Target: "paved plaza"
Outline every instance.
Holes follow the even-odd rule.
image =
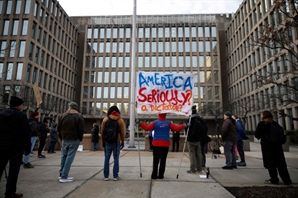
[[[21,168],[18,182],[17,193],[23,193],[25,198],[99,198],[103,197],[108,198],[119,198],[123,197],[132,198],[159,198],[166,197],[177,198],[186,197],[190,198],[203,197],[212,197],[229,198],[234,196],[223,187],[259,186],[266,186],[264,180],[269,179],[268,172],[263,166],[261,155],[260,143],[250,142],[250,151],[245,151],[247,166],[232,170],[223,170],[221,167],[225,165],[225,159],[223,155],[216,159],[211,159],[211,153],[207,153],[207,164],[210,168],[211,175],[211,179],[202,178],[206,174],[189,174],[185,172],[189,169],[189,160],[187,151],[183,156],[180,171],[179,170],[181,160],[182,152],[169,152],[164,179],[151,180],[152,162],[152,152],[144,151],[144,144],[140,145],[140,152],[137,150],[139,142],[135,142],[137,149],[128,149],[126,144],[124,149],[121,153],[120,162],[120,180],[114,182],[111,174],[113,165],[113,159],[111,158],[109,181],[103,181],[104,151],[86,151],[78,152],[74,161],[69,175],[75,177],[75,181],[70,183],[59,183],[58,178],[59,174],[60,156],[60,150],[54,154],[47,154],[45,159],[38,159],[35,150],[30,162],[36,167],[29,169]],[[290,152],[285,152],[286,160],[293,184],[292,186],[298,186],[298,147],[290,146]],[[5,185],[4,173],[0,185],[0,198],[4,197]],[[277,187],[285,187],[281,181]]]

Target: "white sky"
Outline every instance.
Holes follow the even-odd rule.
[[[137,0],[137,15],[150,15],[173,14],[198,14],[207,13],[211,14],[218,13],[235,13],[242,2],[242,0]],[[133,0],[59,0],[60,5],[61,5],[69,16],[88,16],[111,15],[133,15]]]

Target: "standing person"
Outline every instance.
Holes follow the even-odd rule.
[[[153,135],[154,131],[153,130],[149,130],[148,132],[148,136],[150,148],[150,152],[153,152],[153,144],[152,146]]]
[[[248,136],[247,138],[246,133],[243,125],[239,118],[235,115],[234,115],[231,117],[235,120],[236,124],[236,133],[237,141],[236,145],[240,158],[241,161],[236,163],[237,166],[246,166],[244,151],[243,146],[244,143],[243,142],[244,139],[248,139]]]
[[[67,111],[58,118],[58,122],[57,129],[59,135],[62,140],[62,149],[61,154],[60,173],[59,182],[63,183],[68,182],[72,182],[74,179],[74,177],[69,177],[69,173],[70,169],[75,157],[79,145],[83,138],[84,128],[84,119],[82,115],[77,111],[78,107],[77,103],[73,102],[70,102],[68,106],[69,107]]]
[[[50,136],[49,140],[50,144],[49,142],[48,152],[49,154],[53,153],[57,153],[53,150],[55,150],[55,146],[58,140],[58,136],[57,129],[56,130],[57,125],[58,124],[54,123],[51,128],[50,131]]]
[[[38,158],[44,158],[47,156],[43,155],[42,156],[42,152],[44,148],[47,136],[47,135],[50,131],[49,124],[49,117],[46,117],[42,120],[44,121],[40,124],[39,143],[38,154]]]
[[[111,106],[108,111],[107,115],[108,116],[103,119],[101,127],[102,140],[102,144],[104,148],[105,157],[104,164],[104,180],[108,182],[109,174],[109,167],[110,157],[113,152],[114,161],[113,174],[113,180],[116,181],[120,179],[119,176],[119,159],[120,151],[124,146],[125,129],[125,125],[124,121],[121,117],[121,114],[117,106]],[[120,141],[121,143],[121,148],[120,145]]]
[[[91,130],[92,135],[92,139],[91,142],[93,143],[94,151],[97,151],[98,150],[99,134],[99,125],[97,123],[93,123],[93,128]]]
[[[30,162],[30,154],[32,150],[33,150],[37,139],[39,134],[39,115],[37,111],[35,111],[30,113],[29,122],[30,127],[31,145],[31,150],[29,154],[24,156],[24,163],[23,167],[26,168],[34,168],[34,167]]]
[[[152,143],[154,147],[153,152],[153,169],[151,177],[151,179],[163,179],[166,165],[166,160],[170,144],[170,136],[169,134],[170,130],[180,131],[184,129],[185,125],[184,124],[180,125],[177,125],[172,123],[168,120],[166,120],[166,113],[159,113],[158,115],[158,119],[147,125],[143,122],[136,120],[136,123],[140,125],[144,130],[154,130],[154,135]],[[159,171],[158,170],[158,166],[160,162]]]
[[[18,198],[24,195],[20,193],[16,193],[18,177],[24,149],[26,155],[30,154],[31,145],[30,136],[30,129],[29,122],[25,113],[22,112],[23,106],[23,100],[15,96],[11,96],[10,101],[10,108],[3,110],[0,114],[0,152],[1,156],[0,161],[0,179],[2,176],[3,172],[6,168],[7,163],[9,162],[9,170],[6,185],[5,198]]]
[[[260,143],[262,152],[263,160],[264,167],[268,170],[270,178],[269,180],[265,180],[264,184],[279,184],[279,182],[278,173],[285,184],[288,185],[292,184],[292,179],[291,181],[290,176],[287,167],[286,161],[284,155],[282,144],[278,143],[274,143],[270,142],[268,138],[270,137],[270,125],[274,122],[272,113],[268,111],[264,111],[262,114],[261,119],[262,121],[258,123],[255,133],[255,137],[258,139],[261,139]]]
[[[202,168],[205,168],[206,166],[206,156],[208,149],[208,142],[212,141],[211,140],[211,139],[207,134],[203,136],[200,142],[201,144],[201,152],[202,164]]]
[[[221,168],[223,169],[227,169],[232,170],[233,168],[237,168],[236,164],[236,160],[235,149],[234,149],[236,142],[236,126],[235,121],[232,117],[232,114],[228,111],[227,110],[224,114],[224,121],[222,127],[222,139],[224,143],[224,152],[226,159],[226,165]]]
[[[179,132],[172,130],[173,134],[173,139],[172,152],[176,151],[177,153],[179,150],[179,144],[180,136],[180,132]],[[175,146],[176,144],[176,148]]]
[[[187,136],[187,142],[189,154],[190,164],[190,170],[187,170],[187,173],[194,174],[196,174],[196,172],[200,173],[202,170],[202,165],[201,144],[201,140],[207,132],[206,129],[203,129],[203,124],[206,128],[205,123],[205,122],[197,113],[196,107],[195,104],[192,108],[192,113],[190,125]],[[197,123],[199,124],[197,126],[196,122]]]

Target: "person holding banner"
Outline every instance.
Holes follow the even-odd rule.
[[[147,131],[154,130],[154,135],[152,143],[154,147],[153,148],[153,169],[151,177],[151,179],[163,179],[164,177],[165,168],[166,164],[166,160],[170,144],[170,130],[173,130],[178,132],[182,130],[189,125],[185,124],[177,125],[168,120],[166,120],[166,113],[159,113],[158,115],[158,119],[154,121],[148,125],[136,119],[136,123],[145,130]],[[158,166],[160,163],[159,169],[158,171]]]

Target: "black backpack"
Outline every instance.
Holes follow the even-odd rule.
[[[276,122],[272,122],[270,125],[270,137],[266,137],[268,136],[265,137],[269,139],[269,142],[276,144],[284,144],[286,141],[286,135],[284,131],[283,127],[282,127]]]
[[[202,137],[205,137],[203,136],[207,135],[208,129],[208,127],[206,123],[202,118],[198,117],[196,117],[192,118],[193,121],[191,123],[191,125],[189,129],[187,141],[188,140],[192,142],[196,142],[201,141]]]
[[[118,123],[118,120],[114,120],[109,117],[108,118],[108,119],[105,124],[104,131],[104,141],[109,143],[113,143],[117,142],[118,138],[118,134],[120,131]]]

